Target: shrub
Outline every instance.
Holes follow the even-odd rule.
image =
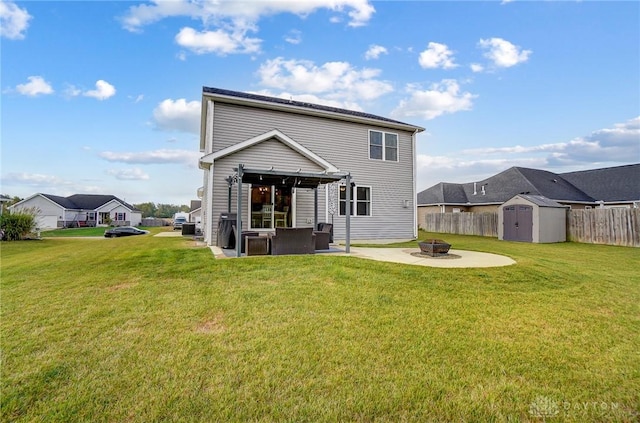
[[[3,213],[0,217],[0,231],[2,239],[10,241],[23,239],[36,230],[36,218],[37,210],[33,209],[22,209],[22,210],[9,213]]]

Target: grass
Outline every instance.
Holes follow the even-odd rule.
[[[639,249],[569,243],[544,245],[504,242],[486,238],[446,235],[454,247],[510,255],[519,264],[503,268],[443,269],[403,265],[332,255],[260,257],[219,260],[187,238],[134,237],[104,240],[56,239],[1,244],[2,361],[1,412],[2,421],[386,421],[542,421],[545,416],[560,421],[639,421],[640,397],[640,258]]]
[[[106,227],[87,227],[83,228],[69,228],[49,230],[41,232],[41,236],[46,238],[57,237],[89,237],[104,236],[104,232],[109,228]],[[140,229],[150,230],[152,228],[146,227],[139,226],[139,230]],[[170,229],[170,227],[163,228],[153,228],[157,230],[163,230]]]

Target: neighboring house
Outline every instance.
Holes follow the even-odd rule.
[[[5,207],[5,203],[7,203],[11,202],[12,199],[10,197],[3,195],[0,194],[0,214],[1,216]]]
[[[201,200],[191,200],[190,205],[189,218],[189,222],[192,222],[197,224],[197,225],[201,224]]]
[[[347,196],[352,213],[349,222],[351,239],[410,239],[418,236],[415,203],[415,150],[416,136],[423,128],[394,120],[365,113],[283,99],[213,88],[203,87],[200,150],[204,154],[199,163],[204,172],[204,185],[201,189],[203,233],[205,241],[211,245],[216,244],[217,228],[221,213],[241,211],[242,228],[259,232],[271,231],[276,227],[310,227],[319,222],[333,222],[335,240],[343,240],[347,235]],[[240,187],[236,182],[240,175],[243,183]],[[240,202],[237,197],[239,187],[241,192]],[[351,183],[346,187],[347,175]]]
[[[426,213],[462,212],[495,212],[501,204],[518,194],[542,196],[561,204],[576,209],[603,207],[640,207],[640,163],[622,166],[557,174],[548,171],[519,167],[513,167],[481,181],[459,184],[441,182],[417,194],[417,198],[419,222],[423,222]]]
[[[68,197],[64,197],[41,193],[37,193],[9,207],[12,210],[22,210],[31,209],[37,212],[37,224],[40,229],[47,229],[65,227],[75,227],[105,225],[123,226],[130,225],[140,225],[142,218],[142,213],[133,206],[112,195],[75,194]]]

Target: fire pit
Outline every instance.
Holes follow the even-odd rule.
[[[428,255],[432,257],[442,256],[447,255],[451,245],[440,239],[428,239],[418,243],[420,247],[421,254]]]

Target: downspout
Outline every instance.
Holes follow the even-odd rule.
[[[418,232],[417,209],[417,167],[416,144],[416,136],[418,132],[418,129],[415,129],[412,135],[412,144],[413,166],[413,185],[412,189],[413,207],[413,238],[417,240]]]
[[[351,193],[352,189],[351,184],[351,177],[350,173],[347,173],[346,178],[346,190],[345,195],[346,193],[345,222],[345,252],[350,254],[350,227],[351,205]]]

